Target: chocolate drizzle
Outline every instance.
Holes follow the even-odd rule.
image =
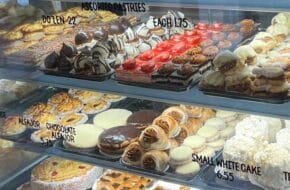
[[[82,32],[77,33],[75,37],[75,44],[78,45],[89,42],[91,39],[89,35],[90,34],[85,33],[87,32],[82,31]]]
[[[95,31],[93,36],[95,40],[102,41],[107,41],[108,37],[108,31],[107,31],[102,28],[100,29],[99,29]]]
[[[63,43],[63,45],[60,51],[60,54],[63,55],[67,56],[67,57],[71,58],[77,55],[77,49],[74,45],[65,43]]]

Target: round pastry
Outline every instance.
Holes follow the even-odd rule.
[[[103,98],[106,100],[107,100],[112,103],[115,102],[116,102],[126,99],[126,97],[125,96],[121,96],[112,94],[105,94]]]
[[[238,62],[239,58],[231,52],[227,50],[220,53],[214,58],[213,63],[214,67],[218,69],[219,71],[224,73],[224,72],[228,71],[236,66]]]
[[[216,113],[215,110],[208,108],[204,108],[202,113],[202,117],[200,118],[202,122],[205,122],[209,119],[215,117]]]
[[[179,144],[182,144],[187,137],[193,134],[191,132],[189,128],[184,125],[183,125],[181,126],[180,127],[180,131],[178,135],[174,138]]]
[[[53,112],[54,107],[48,104],[42,103],[38,102],[40,103],[36,103],[31,106],[26,110],[25,111],[23,115],[25,115],[25,117],[33,117],[38,115],[44,112],[47,113]]]
[[[94,117],[94,125],[101,128],[107,129],[118,126],[125,125],[126,125],[127,121],[127,120],[132,113],[133,112],[123,109],[109,109],[109,110],[102,112],[98,114]]]
[[[204,125],[206,128],[206,126],[215,127],[218,131],[222,130],[226,127],[226,123],[225,120],[224,120],[220,118],[212,118],[208,120],[207,120]]]
[[[117,156],[121,156],[125,149],[130,143],[135,142],[140,134],[140,130],[129,125],[125,126],[120,126],[111,128],[106,130],[101,134],[99,138],[99,142],[100,152],[107,155]]]
[[[200,167],[198,163],[196,162],[190,162],[190,163],[180,166],[179,166],[175,169],[175,173],[186,177],[191,177],[198,173],[200,169]]]
[[[101,98],[103,95],[103,93],[96,92],[92,91],[88,91],[76,89],[70,89],[68,93],[73,97],[78,98],[84,103],[91,102],[92,100],[96,100]]]
[[[14,146],[14,142],[8,140],[0,139],[0,151],[1,149],[12,148]]]
[[[73,138],[71,139],[67,139],[65,140],[65,144],[68,145],[73,148],[84,149],[97,149],[99,141],[99,137],[100,135],[103,131],[103,129],[93,126],[95,125],[89,124],[81,124],[73,127],[74,132],[73,133]]]
[[[252,65],[256,64],[257,60],[257,55],[255,51],[252,47],[253,46],[248,45],[244,45],[239,47],[234,51],[234,54],[239,58],[239,62],[246,64],[248,64]]]
[[[83,108],[82,111],[83,113],[88,114],[96,114],[106,110],[111,106],[111,103],[103,99],[97,99],[86,103]]]
[[[144,169],[150,170],[163,171],[164,171],[168,168],[169,156],[164,151],[156,150],[152,150],[150,151],[145,153],[143,157],[142,156],[141,165]]]
[[[177,106],[173,106],[175,107],[170,107],[163,111],[162,115],[165,115],[170,116],[175,119],[178,123],[178,124],[182,124],[186,123],[186,122],[188,118],[188,114],[184,110]]]
[[[171,167],[176,168],[178,166],[180,166],[191,162],[192,160],[192,149],[190,147],[186,146],[183,145],[183,146],[178,147],[170,150],[169,156],[170,158],[169,162]]]
[[[209,39],[205,40],[200,43],[201,47],[206,48],[204,47],[212,46],[214,44],[213,40]]]
[[[55,109],[56,113],[63,115],[72,113],[76,113],[82,110],[83,106],[82,102],[79,99],[75,98],[70,98],[72,99],[68,99],[66,102],[60,103],[62,104],[57,105]]]
[[[238,115],[236,112],[232,112],[228,111],[218,110],[216,113],[216,117],[219,118],[220,118],[226,121],[227,122],[228,122],[232,121],[236,119]]]
[[[202,156],[204,158],[212,158],[215,154],[215,150],[214,149],[210,147],[207,147],[200,152],[196,153],[198,156]]]
[[[32,133],[30,138],[31,138],[32,141],[36,143],[45,143],[47,142],[56,140],[56,139],[53,135],[53,131],[45,128],[38,130]]]
[[[219,134],[217,129],[215,127],[211,127],[209,126],[207,127],[203,127],[198,130],[197,135],[198,135],[205,138],[207,142],[209,142],[217,140],[219,138]]]
[[[31,189],[44,189],[49,190],[64,189],[77,190],[84,189],[88,189],[92,187],[94,182],[102,173],[102,169],[95,166],[89,165],[84,163],[67,160],[62,159],[57,157],[51,157],[41,163],[32,170],[31,179],[34,183],[31,183]]]
[[[172,117],[168,115],[162,115],[153,120],[153,124],[161,128],[169,138],[175,137],[180,132],[180,128],[176,120]]]
[[[190,63],[193,64],[197,64],[197,65],[205,63],[207,60],[208,62],[208,58],[204,55],[202,54],[198,54],[194,55]]]
[[[185,112],[187,112],[189,117],[198,118],[200,118],[202,116],[202,112],[203,108],[201,107],[193,106],[185,105],[181,105],[179,106],[183,109],[187,111]]]
[[[40,128],[45,128],[47,124],[48,123],[52,124],[56,124],[60,121],[59,120],[58,116],[53,113],[44,112],[40,113],[40,114],[33,117],[33,120],[37,121],[38,123],[37,125],[32,125],[28,127],[33,128],[39,129]],[[39,124],[39,127],[38,125]]]
[[[249,45],[254,49],[257,54],[263,54],[267,52],[268,51],[266,42],[265,42],[261,40],[253,40]]]
[[[202,52],[202,48],[198,46],[196,47],[191,48],[185,52],[187,53],[185,54],[191,55],[195,55],[203,53]]]
[[[21,117],[19,116],[7,116],[9,117],[5,118],[4,123],[1,125],[0,130],[0,134],[4,136],[7,136],[18,135],[22,133],[26,130],[26,126],[21,123],[20,122]]]
[[[206,142],[205,138],[200,136],[194,135],[193,136],[187,137],[184,141],[183,145],[188,146],[191,148],[194,153],[200,152],[201,151],[205,148],[206,144]]]
[[[242,36],[237,32],[230,32],[227,37],[227,40],[231,41],[231,42],[236,44],[240,42],[242,40]]]
[[[161,113],[151,110],[141,110],[134,113],[127,119],[127,123],[130,124],[132,124],[141,129],[142,129],[146,127],[153,122],[155,118],[157,118],[160,114]]]
[[[144,154],[145,153],[143,149],[138,142],[133,142],[125,149],[123,154],[122,157],[122,161],[126,164],[134,166],[140,166],[141,164],[141,160]]]
[[[208,59],[212,59],[218,54],[219,50],[219,48],[215,46],[207,46],[207,47],[203,49],[202,54],[206,56],[207,56]]]
[[[220,131],[220,137],[225,139],[229,139],[230,137],[234,136],[235,132],[235,127],[226,127],[226,128]]]
[[[203,126],[203,123],[201,119],[193,118],[189,118],[186,124],[180,126],[181,128],[184,127],[188,130],[189,134],[192,135],[196,134],[199,129]],[[179,134],[177,137],[180,136]],[[180,134],[182,131],[181,129],[181,131]]]
[[[208,146],[212,148],[216,151],[218,151],[222,149],[225,143],[225,140],[223,139],[217,139],[219,140],[212,141],[206,144],[208,145]]]
[[[225,38],[225,34],[222,32],[218,32],[220,33],[213,33],[212,36],[212,40],[219,42],[224,40]]]
[[[169,148],[169,145],[168,138],[165,132],[158,126],[155,125],[151,125],[144,129],[139,137],[139,143],[144,149],[149,150],[155,149],[160,150],[165,150]]]
[[[220,43],[217,44],[217,47],[221,50],[227,50],[231,48],[232,47],[232,43],[230,41],[226,40],[222,40],[218,42]]]
[[[66,127],[73,127],[73,126],[85,123],[88,119],[88,116],[86,114],[80,113],[72,113],[70,114],[65,115],[60,119],[59,124],[60,125]]]
[[[64,92],[60,92],[58,93],[53,95],[48,101],[49,104],[56,105],[61,104],[68,101],[70,99],[71,99],[70,95],[68,93]]]
[[[91,38],[88,33],[84,32],[85,31],[81,31],[77,33],[75,37],[75,43],[76,45],[80,45],[91,41]]]
[[[235,25],[231,24],[223,24],[222,27],[222,31],[225,32],[232,32],[236,30],[236,29]]]

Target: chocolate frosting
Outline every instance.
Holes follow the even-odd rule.
[[[96,30],[93,35],[94,39],[97,40],[102,41],[106,41],[108,38],[108,31],[107,31],[102,28],[97,30]]]
[[[124,29],[124,30],[130,27],[131,27],[131,23],[129,21],[126,17],[122,16],[121,18],[120,16],[119,22]]]
[[[93,57],[92,64],[92,74],[96,75],[100,75],[108,73],[111,69],[110,67],[105,61],[102,57],[100,57],[96,56],[98,57]]]
[[[177,72],[178,74],[187,76],[192,74],[197,70],[195,69],[194,69],[192,65],[188,63],[187,63],[183,65],[182,65],[180,69],[177,70]]]
[[[118,126],[120,127],[116,127],[105,130],[99,137],[101,145],[102,144],[120,144],[124,142],[125,141],[129,140],[129,141],[136,138],[140,135],[141,131],[138,129],[131,126]]]
[[[89,42],[91,39],[89,35],[90,34],[85,33],[87,32],[82,31],[82,32],[77,33],[75,37],[75,44],[78,45]]]
[[[174,72],[175,68],[174,69],[174,64],[172,63],[166,63],[168,64],[164,64],[160,69],[159,67],[158,73],[162,75],[172,74],[170,73]]]
[[[120,34],[124,32],[124,28],[122,27],[120,23],[114,23],[110,25],[108,32],[109,35]]]
[[[80,72],[85,72],[89,70],[90,70],[92,63],[92,59],[89,57],[83,54],[79,54],[79,55],[75,57],[74,62],[74,68],[77,73]]]
[[[161,115],[160,113],[152,110],[141,110],[139,111],[134,113],[127,119],[127,123],[130,124],[145,124],[143,125],[151,124],[155,118],[159,116],[160,115]]]
[[[60,51],[61,56],[62,55],[66,55],[65,56],[70,58],[74,57],[77,53],[77,49],[74,45],[65,43],[63,43],[63,45]]]
[[[59,55],[54,51],[51,53],[46,57],[44,63],[45,61],[45,67],[48,68],[56,68],[58,63],[59,57]]]
[[[58,70],[62,71],[66,71],[67,72],[71,71],[73,67],[72,60],[65,56],[66,55],[61,55],[60,58],[58,68]]]

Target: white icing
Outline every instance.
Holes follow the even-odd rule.
[[[285,129],[281,129],[276,135],[276,139],[277,143],[283,147],[288,150],[289,154],[290,152],[290,128],[283,128]]]

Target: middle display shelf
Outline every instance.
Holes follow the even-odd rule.
[[[290,112],[288,111],[290,107],[290,101],[279,104],[268,103],[242,99],[238,99],[226,97],[206,95],[199,90],[198,85],[184,92],[178,92],[163,90],[146,88],[119,84],[119,83],[113,80],[109,80],[101,82],[69,78],[58,76],[47,75],[40,71],[34,71],[22,69],[0,68],[0,76],[5,79],[16,79],[22,81],[33,82],[54,87],[67,88],[77,88],[118,94],[134,98],[138,98],[151,101],[151,100],[166,103],[185,104],[205,106],[218,109],[223,109],[241,112],[253,113],[288,119],[290,118]]]

